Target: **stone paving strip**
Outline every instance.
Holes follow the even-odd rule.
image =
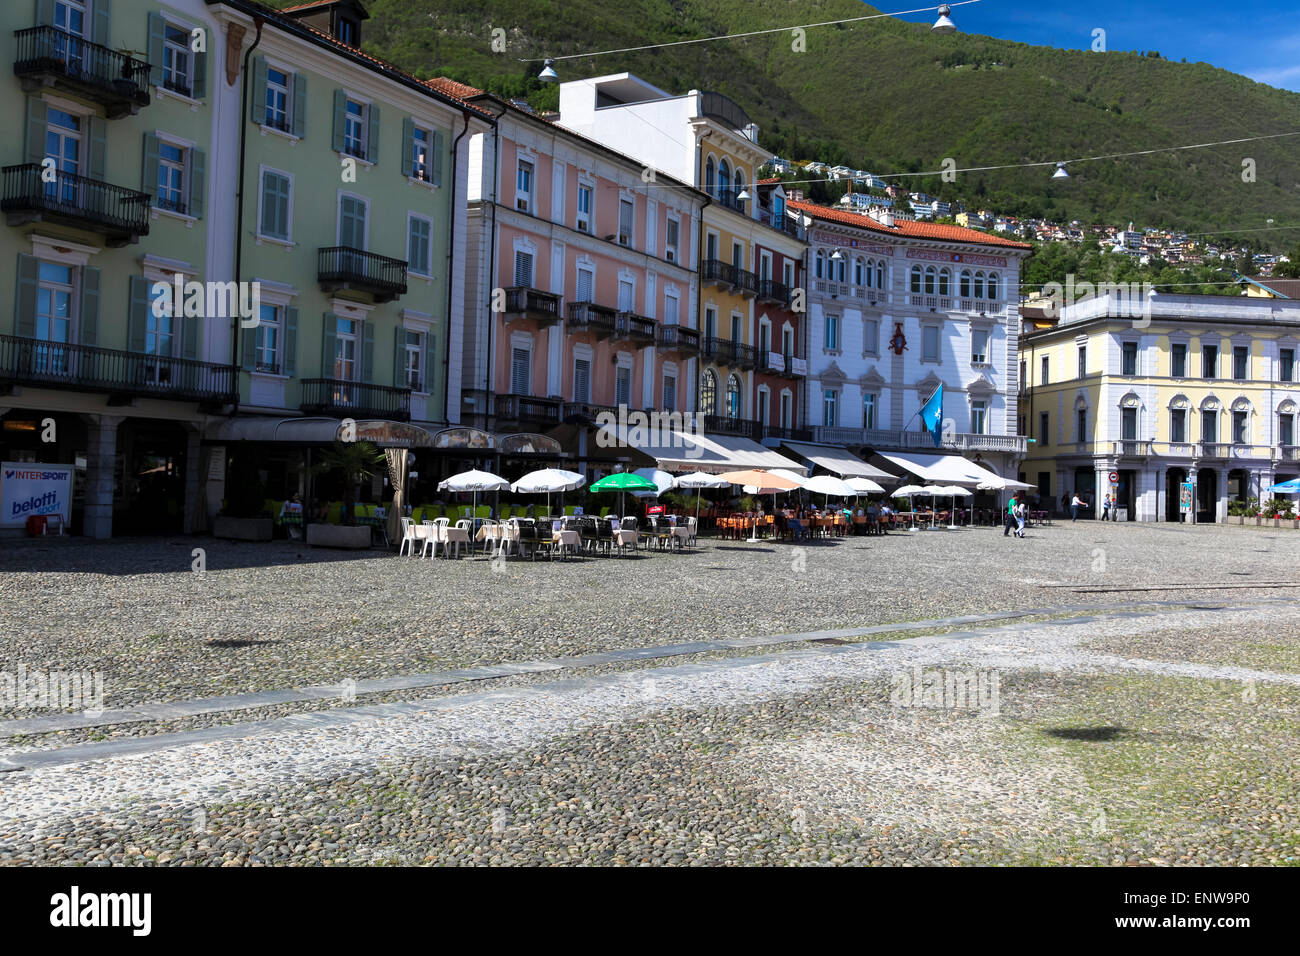
[[[714,642],[703,642],[589,655],[568,659],[568,667],[699,653],[711,650],[796,642],[834,642],[803,650],[733,658],[630,673],[652,683],[664,676],[705,674],[713,670],[774,664],[824,655],[938,646],[980,639],[1026,636],[1041,638],[1058,629],[1071,629],[1104,621],[1134,621],[1185,613],[1256,611],[1279,603],[1294,607],[1292,602],[1266,600],[1231,606],[1207,606],[1200,602],[1172,602],[1159,610],[1116,610],[1054,620],[978,630],[954,631],[920,636],[901,642],[880,641],[848,642],[845,638],[935,625],[933,621]],[[482,693],[309,712],[270,719],[1,755],[0,772],[39,770],[215,742],[308,729],[334,729],[375,720],[409,717],[435,710],[465,707],[487,701],[502,701],[566,692],[610,682],[627,683],[629,672],[595,677],[554,681],[534,686],[509,688]],[[1219,666],[1147,660],[1089,653],[1083,669],[1137,670],[1186,676],[1300,685],[1300,674],[1284,674],[1235,666]],[[1076,641],[1057,638],[1030,653],[1024,648],[1017,657],[1006,662],[1011,666],[1051,670],[1060,668],[1059,649]],[[480,681],[491,676],[566,669],[555,662],[539,662],[535,665],[498,665],[504,672],[460,678]],[[999,619],[1021,615],[1004,613],[970,618]],[[400,687],[401,678],[375,682]],[[985,649],[998,653],[1003,649],[994,644]],[[965,619],[947,619],[944,623],[958,623]]]
[[[283,704],[339,699],[342,694],[362,696],[496,679],[522,674],[550,672],[641,660],[650,660],[712,652],[793,643],[846,640],[871,635],[977,624],[1000,620],[1083,613],[1114,614],[1150,607],[1201,608],[1205,601],[1155,601],[1105,605],[1070,605],[893,623],[864,627],[707,641],[695,641],[518,662],[509,662],[402,676],[355,681],[355,685],[331,684],[180,701],[150,703],[95,713],[58,714],[0,721],[0,737],[50,733],[139,722],[175,720],[215,713],[227,713]]]

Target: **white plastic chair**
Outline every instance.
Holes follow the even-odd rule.
[[[399,555],[400,557],[404,549],[409,556],[414,556],[414,550],[417,540],[414,529],[415,525],[413,519],[406,517],[400,518],[402,534],[401,543],[399,547]]]
[[[688,531],[687,542],[691,547],[695,547],[697,543],[697,520],[695,516],[689,516],[687,519],[687,527]]]

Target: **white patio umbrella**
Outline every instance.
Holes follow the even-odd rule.
[[[498,491],[509,488],[510,484],[507,480],[494,474],[478,470],[471,470],[449,477],[437,485],[437,489],[455,492],[471,492],[472,498],[471,520],[476,519],[477,494],[481,492]]]
[[[973,493],[963,487],[954,485],[942,486],[941,493],[953,498],[952,507],[950,510],[950,520],[949,529],[956,529],[957,527],[954,522],[951,512],[955,512],[955,499],[958,497],[970,497]]]
[[[901,498],[905,497],[909,499],[918,494],[925,494],[925,489],[920,486],[909,484],[899,488],[892,493],[890,497]],[[915,509],[911,506],[909,500],[909,509],[912,523],[910,528],[914,531],[916,527],[915,518]]]
[[[834,496],[842,498],[855,497],[858,493],[849,483],[837,477],[830,475],[817,475],[805,481],[803,487],[808,491],[814,493],[821,493],[827,498],[825,503],[828,508],[829,497]]]
[[[661,469],[647,467],[636,469],[632,473],[655,483],[657,487],[657,492],[643,491],[635,491],[630,493],[636,498],[655,497],[671,490],[674,486],[675,477],[670,473]]]
[[[922,493],[927,494],[931,497],[931,523],[930,530],[934,530],[936,526],[935,524],[936,512],[935,498],[938,496],[946,496],[948,492],[946,486],[932,484],[922,487]]]
[[[720,488],[729,487],[731,483],[718,476],[701,472],[696,472],[678,476],[674,479],[673,486],[677,488],[695,489],[697,493],[697,500],[695,515],[697,526],[700,501],[701,490],[705,488]]]
[[[559,469],[542,469],[528,473],[509,486],[517,494],[547,494],[547,510],[549,514],[549,500],[551,494],[577,489],[587,482],[584,476],[570,471]]]
[[[862,477],[851,477],[845,479],[845,483],[851,487],[857,494],[884,494],[884,488],[875,482],[868,478]]]

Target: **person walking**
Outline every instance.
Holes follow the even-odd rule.
[[[1083,506],[1083,502],[1076,491],[1071,500],[1070,508],[1072,522],[1077,521],[1078,512],[1080,507]]]
[[[1103,501],[1103,512],[1101,520],[1105,521],[1110,519],[1110,514],[1112,503],[1111,495],[1107,494]]]
[[[1021,501],[1016,507],[1015,511],[1016,529],[1016,536],[1022,539],[1026,536],[1024,533],[1027,515],[1027,504]]]
[[[1008,536],[1014,524],[1016,508],[1018,503],[1014,494],[1008,502],[1008,506],[1004,518],[1004,536]]]

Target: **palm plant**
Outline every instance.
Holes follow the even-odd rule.
[[[349,526],[354,524],[353,506],[361,482],[380,474],[379,468],[386,463],[386,455],[370,442],[345,442],[336,440],[331,447],[321,453],[313,471],[317,473],[339,473],[344,480],[342,523]]]

